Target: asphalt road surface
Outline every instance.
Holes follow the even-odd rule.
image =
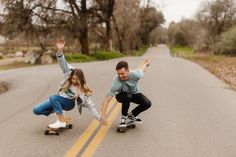
[[[98,62],[73,64],[76,67],[82,68],[85,74],[88,84],[94,90],[93,99],[97,108],[100,112],[102,102],[111,84],[113,78],[116,74],[115,67],[117,62],[121,60],[125,60],[129,62],[131,70],[135,68],[145,59],[149,58],[152,62],[144,77],[139,83],[142,93],[148,97],[152,102],[152,106],[149,110],[139,115],[145,123],[139,125],[134,129],[129,130],[123,134],[115,132],[120,118],[120,113],[114,118],[108,131],[104,133],[100,130],[104,136],[100,143],[96,144],[96,149],[92,153],[94,157],[148,157],[152,156],[161,157],[236,157],[236,93],[230,87],[198,65],[189,61],[183,59],[170,56],[169,50],[164,44],[157,47],[149,48],[147,53],[141,57],[130,57]],[[57,64],[51,65],[23,68],[4,71],[0,71],[0,81],[10,82],[10,90],[6,93],[0,95],[0,157],[57,157],[64,156],[81,136],[94,120],[94,118],[85,108],[82,115],[78,114],[77,108],[65,114],[72,116],[73,120],[74,128],[70,130],[66,130],[59,136],[44,136],[44,130],[48,124],[54,122],[56,117],[52,115],[48,117],[33,115],[32,110],[33,106],[48,98],[51,94],[55,94],[63,76],[59,67]],[[82,156],[84,152],[80,152],[77,156]],[[131,107],[136,106],[132,103]]]

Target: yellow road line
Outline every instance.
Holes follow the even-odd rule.
[[[108,126],[102,126],[98,133],[97,134],[93,139],[82,155],[82,157],[91,157],[105,136],[111,125],[121,108],[121,104],[117,104],[116,106],[110,115],[108,119],[109,123]]]
[[[96,120],[93,120],[93,121],[89,126],[83,133],[80,137],[67,152],[64,156],[65,157],[72,157],[76,156],[86,142],[96,129],[100,123]],[[116,100],[114,97],[113,98],[110,102],[108,106],[108,112],[114,104]]]

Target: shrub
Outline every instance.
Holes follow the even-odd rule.
[[[236,55],[236,26],[234,26],[234,27],[227,31],[223,33],[220,37],[219,41],[215,44],[214,51],[217,54],[234,55]]]

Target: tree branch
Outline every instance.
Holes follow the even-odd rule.
[[[71,13],[73,12],[69,11],[66,10],[53,8],[44,6],[40,4],[37,5],[33,8],[36,9],[37,7],[41,7],[41,8],[50,10],[64,12],[62,13],[73,14]]]

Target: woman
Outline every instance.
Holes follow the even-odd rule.
[[[55,123],[49,125],[50,128],[59,128],[66,127],[66,123],[70,123],[71,119],[69,118],[64,117],[63,112],[63,110],[68,111],[73,109],[76,103],[81,114],[82,109],[82,106],[87,107],[91,113],[95,116],[96,119],[104,124],[107,123],[102,121],[102,119],[100,115],[97,111],[91,98],[91,96],[92,90],[86,85],[86,81],[82,70],[73,67],[69,64],[67,62],[63,54],[63,49],[65,45],[65,44],[64,40],[59,40],[56,44],[58,51],[56,55],[57,57],[58,62],[65,76],[65,78],[62,82],[57,95],[53,95],[49,97],[49,99],[34,107],[33,110],[34,114],[39,115],[45,115],[47,116],[51,114],[51,113],[55,113],[57,115],[58,119]]]

